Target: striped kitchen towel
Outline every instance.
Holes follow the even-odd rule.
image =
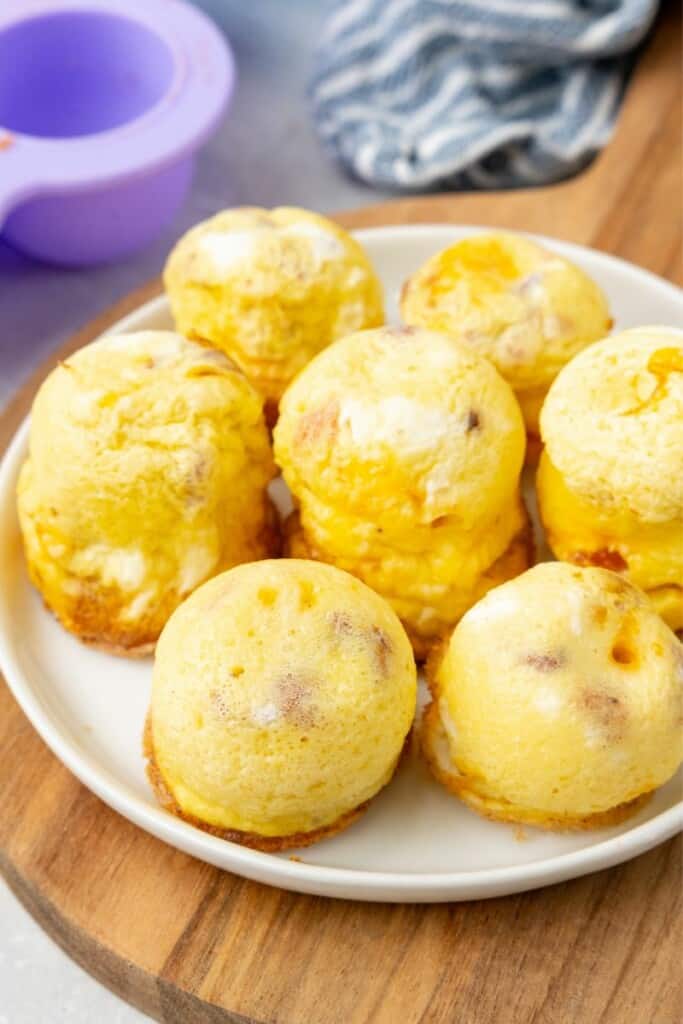
[[[499,188],[555,181],[581,168],[610,138],[630,64],[629,55],[651,26],[658,0],[335,0],[318,51],[311,93],[316,125],[328,148],[358,177],[377,186],[422,189],[432,186]]]

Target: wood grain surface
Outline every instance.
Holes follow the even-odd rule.
[[[292,894],[251,883],[189,858],[134,827],[85,790],[47,750],[4,687],[0,686],[0,869],[25,906],[70,955],[115,991],[166,1024],[271,1024],[681,1024],[683,1013],[681,986],[681,844],[673,840],[624,866],[533,893],[485,902],[432,906],[358,904]],[[589,170],[569,183],[533,191],[410,198],[338,217],[348,227],[428,221],[491,224],[534,230],[613,252],[673,280],[681,280],[680,31],[678,3],[669,3],[630,87],[614,140]],[[89,325],[49,362],[86,342],[159,289],[156,281]],[[50,365],[46,365],[29,381],[0,419],[0,451],[5,447]]]

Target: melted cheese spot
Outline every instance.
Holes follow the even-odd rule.
[[[562,337],[565,331],[562,321],[558,316],[552,314],[548,314],[543,317],[542,324],[544,338],[551,340]]]
[[[531,303],[536,305],[540,305],[545,301],[546,291],[543,279],[544,275],[539,271],[535,271],[516,282],[512,290]]]
[[[263,726],[272,724],[280,718],[280,712],[277,706],[273,703],[268,703],[252,709],[252,718],[257,725]]]
[[[93,389],[85,391],[76,391],[71,397],[71,410],[76,418],[88,419],[96,415],[99,409],[100,403],[106,395],[105,391],[101,389]]]
[[[221,233],[217,232],[210,232],[200,237],[199,244],[202,251],[220,273],[228,272],[251,258],[254,254],[258,242],[263,233],[271,230],[265,227]]]
[[[425,481],[425,497],[427,505],[436,504],[440,498],[451,493],[453,489],[453,481],[452,468],[449,462],[445,461],[439,461],[429,473]]]
[[[124,619],[133,621],[138,619],[149,606],[155,596],[155,591],[147,589],[141,592],[134,597],[129,603],[122,615]]]
[[[307,222],[301,222],[288,225],[280,229],[280,234],[284,236],[305,237],[309,243],[311,252],[318,267],[327,261],[344,258],[345,248],[338,238],[315,224]]]
[[[586,725],[584,728],[584,736],[585,744],[588,748],[593,749],[603,746],[605,741],[604,732],[596,726],[592,725]]]
[[[195,545],[186,552],[181,564],[178,579],[178,589],[180,593],[185,594],[192,590],[210,574],[215,565],[216,559],[211,548],[200,545]]]
[[[556,690],[546,687],[537,690],[533,699],[533,704],[536,709],[543,714],[549,717],[557,717],[563,709],[563,701],[560,695]]]
[[[500,589],[490,591],[483,599],[467,611],[462,621],[482,623],[494,622],[497,620],[518,614],[521,608],[520,601],[517,595],[508,591]]]
[[[571,630],[574,635],[579,636],[583,634],[583,596],[581,591],[569,588],[566,592],[566,598],[569,609],[569,625]]]
[[[365,445],[382,444],[399,447],[405,451],[428,451],[438,447],[456,428],[462,433],[462,427],[439,410],[421,404],[403,396],[391,396],[371,405],[355,399],[348,399],[341,405],[338,420],[340,427],[347,427],[355,444],[361,446]]]
[[[111,548],[103,544],[92,544],[82,549],[75,557],[73,567],[76,574],[80,576],[86,576],[90,573],[97,573],[105,585],[114,585],[123,590],[134,590],[143,584],[147,569],[145,557],[139,548]]]
[[[284,238],[304,238],[308,244],[309,251],[317,270],[328,261],[344,258],[346,250],[341,241],[334,235],[315,224],[303,222],[277,227],[266,225],[256,226],[250,229],[220,232],[209,232],[199,237],[199,248],[217,273],[226,274],[252,260],[257,251],[259,241],[268,235]]]

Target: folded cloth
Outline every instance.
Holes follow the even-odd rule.
[[[376,185],[423,189],[437,184],[459,187],[499,188],[555,181],[581,168],[610,138],[630,64],[628,55],[646,34],[656,13],[657,0],[338,0],[333,5],[319,45],[310,93],[318,132],[335,155],[358,177]]]

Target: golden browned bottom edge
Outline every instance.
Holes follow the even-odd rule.
[[[69,633],[83,645],[91,649],[100,651],[107,654],[132,659],[141,659],[154,653],[157,639],[143,641],[139,643],[135,642],[128,644],[107,640],[104,634],[97,635],[81,632],[75,628],[75,623],[65,621],[62,617],[48,602],[43,593],[40,594],[45,608],[59,623],[64,630]]]
[[[258,833],[223,828],[209,824],[182,810],[167,785],[158,767],[152,739],[151,715],[148,711],[145,722],[143,737],[143,753],[147,761],[146,772],[156,798],[160,805],[170,813],[192,825],[214,836],[265,852],[280,852],[287,849],[306,847],[343,831],[356,821],[369,807],[371,800],[366,801],[350,811],[346,812],[331,824],[309,832],[295,833],[283,836],[265,836]],[[411,741],[412,729],[407,736],[397,762],[394,773],[405,756]]]
[[[107,606],[106,601],[96,596],[95,592],[85,599],[84,607],[80,612],[78,602],[74,607],[71,617],[67,619],[51,606],[46,597],[38,570],[29,564],[29,574],[47,609],[57,620],[64,629],[86,646],[114,656],[139,659],[154,653],[158,638],[166,622],[177,606],[172,607],[161,626],[151,628],[150,623],[143,620],[141,624],[128,630],[115,632],[112,628],[111,606]],[[264,551],[263,558],[281,556],[282,540],[278,514],[272,502],[268,500],[265,507],[265,517],[260,539]],[[96,630],[100,622],[105,622],[104,626]]]
[[[552,831],[574,831],[589,830],[617,825],[635,814],[651,797],[651,792],[645,792],[631,800],[604,811],[578,816],[546,814],[542,812],[525,811],[510,804],[506,806],[502,800],[493,807],[467,787],[467,778],[457,776],[443,769],[432,747],[432,733],[441,728],[437,703],[433,698],[424,712],[420,729],[419,748],[433,777],[452,794],[465,803],[481,816],[491,820],[514,824],[521,824]]]

